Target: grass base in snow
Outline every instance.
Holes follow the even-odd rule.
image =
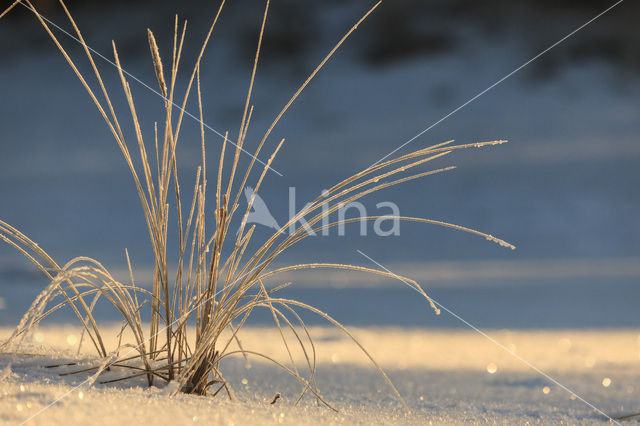
[[[367,359],[335,329],[318,327],[310,330],[318,342],[318,382],[340,413],[335,413],[309,397],[294,405],[298,392],[298,382],[285,373],[257,360],[248,369],[241,357],[229,360],[224,371],[236,391],[236,402],[218,398],[178,395],[169,399],[163,387],[146,388],[144,382],[127,381],[76,389],[60,402],[33,419],[34,424],[119,424],[144,420],[160,424],[210,423],[219,424],[263,424],[272,422],[288,424],[361,424],[382,423],[423,424],[458,424],[462,423],[535,424],[602,424],[606,419],[564,390],[551,383],[506,352],[473,331],[429,331],[420,329],[406,330],[390,328],[352,330],[355,336],[370,347],[373,355],[396,383],[412,411],[408,415],[399,402],[386,392],[384,380],[367,365]],[[548,330],[516,331],[497,330],[487,332],[498,341],[549,374],[606,413],[616,416],[639,411],[637,396],[640,380],[640,334],[631,330]],[[78,327],[68,326],[41,327],[33,336],[27,349],[38,356],[18,356],[0,384],[3,402],[0,419],[12,423],[24,421],[86,378],[88,374],[58,375],[78,367],[43,368],[81,358],[83,365],[89,365],[86,355],[76,356]],[[246,348],[272,354],[276,358],[286,359],[287,353],[269,337],[280,335],[276,328],[254,328],[246,327],[243,342]],[[0,359],[0,369],[5,369],[12,357],[5,355]],[[0,337],[7,338],[12,329],[0,329]],[[283,396],[274,405],[269,404],[277,392]]]

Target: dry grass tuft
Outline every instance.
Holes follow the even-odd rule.
[[[64,2],[60,3],[83,48],[97,82],[97,87],[91,87],[49,26],[30,1],[25,0],[83,85],[111,132],[129,168],[139,196],[155,258],[153,288],[149,291],[137,286],[127,252],[131,283],[120,283],[96,260],[80,256],[61,266],[27,236],[5,222],[0,221],[0,238],[20,251],[49,278],[50,283],[32,304],[5,348],[32,329],[50,314],[63,307],[71,308],[83,326],[85,335],[104,362],[94,369],[96,379],[107,367],[118,366],[134,370],[128,377],[144,376],[150,386],[158,381],[174,383],[175,391],[199,394],[226,392],[231,398],[232,390],[220,371],[221,362],[232,355],[255,356],[276,364],[296,378],[303,385],[298,401],[308,392],[324,402],[315,381],[316,362],[314,341],[298,312],[303,309],[317,314],[352,338],[377,368],[397,397],[404,402],[393,384],[368,353],[339,322],[312,306],[277,296],[277,292],[290,283],[268,290],[263,283],[265,279],[286,271],[314,268],[337,268],[398,278],[388,272],[355,265],[316,263],[299,264],[277,269],[270,268],[276,258],[308,235],[303,227],[286,236],[289,225],[303,218],[313,227],[341,206],[384,188],[452,169],[449,167],[415,173],[414,168],[456,150],[504,143],[500,141],[455,146],[449,141],[388,160],[355,174],[332,187],[274,233],[252,254],[246,252],[255,227],[246,229],[246,220],[267,171],[285,140],[280,141],[262,167],[253,169],[274,127],[307,85],[352,32],[380,3],[367,12],[345,35],[325,57],[278,114],[251,154],[253,158],[246,170],[239,170],[238,165],[252,114],[251,97],[269,5],[267,0],[239,133],[235,143],[226,136],[223,142],[215,183],[214,231],[207,231],[206,224],[210,209],[206,202],[208,183],[200,77],[201,60],[224,5],[223,1],[204,40],[180,103],[174,92],[186,28],[175,19],[172,55],[168,69],[163,64],[153,33],[148,31],[149,46],[160,90],[165,100],[164,127],[156,130],[151,153],[143,136],[133,96],[114,43],[113,52],[135,132],[139,167],[135,162],[99,70],[81,32]],[[178,177],[176,151],[186,104],[194,89],[199,109],[202,158],[190,202],[185,207]],[[290,357],[290,364],[286,365],[268,356],[242,348],[237,336],[255,308],[269,309]],[[109,350],[105,347],[99,326],[93,316],[94,306],[103,298],[121,313],[124,325],[134,337],[135,344]],[[178,232],[177,251],[169,261],[167,230],[169,225],[170,196],[174,197]],[[428,223],[473,233],[506,247],[515,248],[498,238],[467,228],[443,222],[413,217],[399,217],[400,220]],[[240,195],[251,177],[255,194],[244,211],[239,208]],[[294,362],[290,347],[293,342],[305,354],[306,364],[303,370]],[[229,232],[231,220],[240,213],[242,218],[239,232]],[[417,282],[401,277],[414,285],[437,312],[437,308]],[[150,327],[143,326],[143,311],[150,311]],[[315,231],[338,225],[324,222]],[[228,179],[223,179],[223,168],[229,168]],[[294,342],[284,336],[289,328]],[[227,157],[227,148],[232,151],[230,161]]]

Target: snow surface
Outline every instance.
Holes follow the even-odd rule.
[[[336,413],[307,397],[297,406],[293,405],[301,386],[281,370],[254,359],[248,369],[242,359],[231,359],[223,365],[224,373],[232,385],[236,399],[230,402],[226,396],[208,397],[180,395],[170,398],[164,388],[145,388],[143,383],[133,380],[112,385],[77,386],[87,379],[87,374],[61,376],[57,374],[93,364],[87,354],[76,356],[78,327],[58,325],[40,328],[22,347],[32,355],[1,356],[0,418],[8,424],[17,424],[29,419],[29,424],[198,424],[389,424],[601,424],[607,421],[606,417],[474,331],[383,328],[358,328],[351,330],[387,372],[411,408],[411,413],[406,412],[368,361],[350,341],[333,328],[316,327],[311,331],[316,340],[319,365],[317,378],[323,397],[340,412]],[[486,332],[494,339],[553,378],[608,415],[615,416],[640,411],[639,391],[640,367],[640,333],[630,330],[568,330],[541,330],[525,331],[493,330]],[[285,362],[286,356],[275,328],[246,328],[242,334],[242,343],[248,349],[261,350]],[[43,367],[70,361],[79,359],[80,366],[51,368]],[[104,335],[113,337],[120,326],[115,325]],[[273,405],[269,404],[278,391],[283,397]],[[12,329],[1,328],[0,336],[6,338]]]

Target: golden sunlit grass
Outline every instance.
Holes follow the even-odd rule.
[[[317,314],[352,338],[376,367],[403,404],[402,398],[387,376],[360,343],[337,321],[313,306],[278,296],[277,292],[291,283],[267,289],[264,280],[286,271],[320,268],[335,268],[376,274],[395,279],[395,274],[361,266],[311,262],[272,269],[275,258],[311,234],[303,227],[288,235],[284,232],[303,217],[312,228],[317,232],[340,224],[322,221],[342,206],[384,188],[453,169],[448,167],[406,174],[418,167],[456,150],[504,143],[499,141],[454,146],[451,141],[415,151],[370,167],[336,184],[298,213],[254,251],[248,250],[256,226],[246,229],[247,218],[265,176],[285,140],[280,140],[265,163],[257,159],[267,145],[272,130],[304,89],[351,33],[378,5],[369,10],[339,41],[303,83],[277,115],[251,154],[252,158],[246,170],[239,169],[239,159],[245,150],[245,140],[252,115],[251,98],[269,4],[265,6],[250,82],[235,144],[226,133],[215,173],[215,207],[205,203],[209,189],[200,76],[200,63],[224,5],[223,1],[205,38],[189,77],[181,102],[175,92],[186,27],[175,20],[170,68],[164,65],[153,33],[148,30],[148,43],[165,110],[159,129],[156,123],[152,145],[144,138],[133,96],[114,42],[113,53],[135,133],[138,157],[134,159],[107,89],[90,49],[64,2],[60,3],[82,46],[98,86],[93,88],[71,58],[48,24],[29,1],[25,0],[89,94],[112,134],[132,175],[142,207],[155,260],[153,289],[147,290],[136,285],[132,265],[126,253],[131,283],[119,282],[97,260],[80,256],[61,266],[25,234],[0,220],[0,238],[20,251],[50,279],[50,283],[33,303],[4,348],[31,330],[50,314],[63,307],[71,308],[84,328],[85,335],[103,361],[100,368],[93,368],[95,379],[108,367],[117,366],[132,370],[127,378],[145,376],[149,386],[159,381],[173,383],[176,391],[199,394],[226,392],[231,398],[232,390],[219,369],[222,361],[233,355],[254,356],[273,362],[296,378],[303,385],[299,400],[308,392],[324,402],[315,381],[316,357],[314,342],[299,312],[305,310]],[[195,183],[190,201],[186,203],[180,186],[176,153],[186,105],[193,91],[197,99],[200,126],[201,164],[195,172]],[[255,308],[269,309],[291,362],[286,365],[265,354],[243,348],[237,337]],[[93,312],[96,304],[105,300],[121,313],[124,329],[128,329],[133,337],[133,344],[107,348]],[[473,233],[506,247],[515,248],[498,238],[467,228],[439,221],[410,217],[397,217],[398,220],[428,223]],[[251,179],[254,190],[245,210],[240,209],[241,193]],[[177,225],[177,253],[169,254],[168,229]],[[294,360],[292,343],[304,354],[305,370],[300,369]],[[417,282],[401,276],[420,291],[436,312],[437,308]],[[239,214],[239,232],[230,231],[231,220]],[[168,218],[171,203],[178,215],[173,226]],[[150,312],[150,327],[143,326],[143,312]],[[212,213],[216,229],[208,231],[206,225]],[[285,330],[289,328],[292,338],[285,338]],[[363,220],[376,220],[381,216],[369,216]]]

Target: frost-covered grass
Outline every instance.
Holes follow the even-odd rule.
[[[354,265],[310,262],[275,268],[272,264],[283,251],[291,249],[310,234],[304,226],[288,235],[284,232],[301,218],[317,232],[340,224],[324,222],[332,212],[369,194],[405,182],[454,169],[450,166],[424,171],[413,170],[456,150],[500,144],[505,141],[453,145],[451,140],[375,164],[339,182],[310,203],[256,249],[251,245],[254,227],[245,228],[255,197],[285,139],[281,140],[264,163],[260,158],[274,127],[313,78],[361,22],[380,4],[376,4],[341,38],[287,102],[250,153],[245,149],[245,141],[253,112],[252,93],[269,6],[267,1],[260,29],[249,87],[236,140],[225,133],[215,175],[215,209],[207,206],[208,180],[200,75],[200,63],[224,5],[222,1],[187,79],[185,93],[180,102],[176,90],[187,24],[175,19],[170,65],[166,67],[152,31],[147,31],[151,56],[165,112],[154,129],[152,143],[145,137],[129,83],[130,75],[124,71],[114,42],[113,56],[133,124],[136,149],[131,150],[119,118],[92,51],[64,2],[60,2],[88,61],[92,76],[83,74],[62,41],[29,1],[25,1],[80,81],[109,128],[130,171],[140,199],[155,260],[152,290],[137,287],[133,267],[125,251],[131,282],[117,281],[98,260],[80,256],[62,265],[19,230],[0,220],[0,238],[24,254],[50,279],[50,284],[36,299],[9,340],[1,347],[6,354],[21,350],[18,341],[31,333],[40,322],[60,308],[72,309],[83,328],[80,339],[92,345],[99,359],[91,368],[87,383],[142,379],[148,387],[160,382],[171,383],[170,393],[219,394],[222,390],[232,399],[233,391],[223,372],[222,362],[235,355],[254,356],[270,361],[294,377],[302,386],[298,400],[309,394],[329,406],[318,387],[316,345],[298,311],[305,310],[317,314],[348,336],[370,361],[402,404],[409,408],[395,386],[367,350],[340,323],[313,306],[278,296],[277,291],[291,284],[286,282],[268,290],[263,281],[281,273],[304,269],[329,268],[364,272],[406,281],[423,296],[437,313],[438,309],[417,282],[385,271]],[[186,107],[195,86],[200,126],[202,161],[195,175],[192,199],[187,204],[180,186],[176,151]],[[271,338],[286,350],[289,359],[281,362],[268,353],[244,349],[239,340],[240,330],[256,308],[270,310],[279,334]],[[97,303],[111,304],[122,317],[122,327],[105,332],[92,313]],[[472,233],[505,247],[514,248],[511,244],[482,232],[449,223],[421,218],[397,216],[397,220],[427,223]],[[244,212],[239,207],[243,189],[252,182],[254,191]],[[246,168],[239,166],[240,156],[248,154],[253,157]],[[115,369],[130,371],[128,376],[109,378]],[[177,241],[169,243],[170,226],[177,227]],[[142,322],[146,311],[150,316],[149,327]],[[292,346],[304,355],[296,360]],[[214,221],[214,231],[207,231],[208,223]],[[355,220],[376,220],[380,217],[372,216]],[[122,340],[126,331],[131,341]],[[233,154],[227,159],[227,147]]]

